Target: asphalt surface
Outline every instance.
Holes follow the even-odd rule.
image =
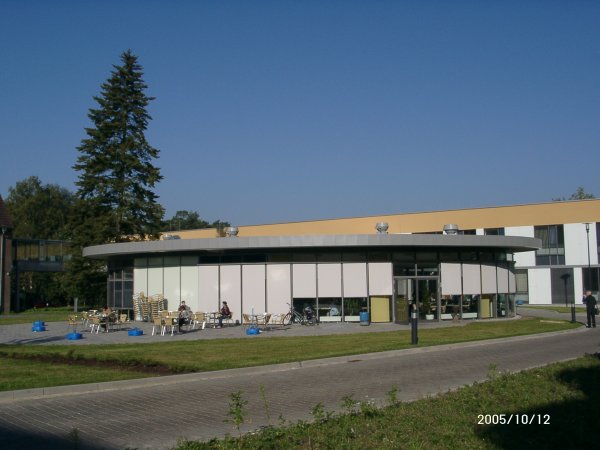
[[[327,411],[340,410],[343,397],[352,395],[355,400],[384,404],[390,391],[397,386],[399,400],[408,401],[443,392],[486,379],[491,365],[502,371],[519,371],[600,351],[600,331],[582,328],[576,330],[531,336],[351,356],[260,367],[136,380],[0,393],[0,449],[49,449],[66,448],[93,449],[171,449],[180,438],[205,440],[238,432],[227,422],[230,394],[239,390],[248,402],[245,417],[250,421],[242,426],[242,431],[250,431],[269,424],[278,424],[281,418],[291,422],[310,419],[310,410],[321,401]],[[68,345],[98,344],[134,340],[124,331],[89,336],[85,331],[83,340],[63,342],[65,329],[37,333],[18,325],[0,327],[0,342],[64,343]],[[396,329],[404,327],[391,324],[369,326],[328,324],[314,327],[294,327],[269,331],[247,339],[279,335],[348,333]],[[239,327],[220,329],[197,330],[178,336],[138,336],[140,342],[174,339],[203,339],[246,336]],[[567,317],[552,312],[547,319]]]

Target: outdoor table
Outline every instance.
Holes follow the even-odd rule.
[[[206,318],[208,323],[214,328],[216,328],[218,321],[219,316],[220,318],[220,312],[207,312],[209,313],[205,313]]]

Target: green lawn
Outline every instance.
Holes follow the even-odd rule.
[[[46,322],[57,322],[61,321],[65,322],[67,319],[69,314],[73,314],[73,308],[63,307],[55,308],[33,309],[18,313],[6,315],[0,315],[0,325],[5,325],[29,323],[39,320]]]
[[[568,307],[556,305],[523,305],[522,308],[529,308],[546,310],[553,311],[560,313],[571,313],[571,306]],[[576,312],[581,313],[585,313],[587,308],[580,306],[576,306],[575,308]]]
[[[491,369],[488,382],[475,384],[452,392],[410,403],[396,403],[393,386],[388,393],[389,406],[379,410],[365,402],[357,403],[340,399],[341,414],[333,414],[316,405],[310,411],[315,421],[311,424],[302,422],[294,425],[272,427],[238,438],[228,438],[205,443],[181,441],[176,450],[225,449],[398,449],[487,449],[491,450],[572,449],[597,448],[597,433],[588,418],[594,423],[600,412],[600,360],[597,354],[575,360],[515,374],[499,374]],[[237,416],[245,423],[253,419],[242,409]]]
[[[3,376],[0,380],[0,391],[14,389],[8,380],[18,376],[24,388],[29,388],[72,384],[74,379],[78,382],[94,382],[146,376],[155,369],[157,374],[207,371],[265,365],[330,357],[411,348],[409,331],[368,333],[306,337],[285,337],[262,339],[230,339],[185,341],[139,344],[117,344],[104,346],[24,345],[0,345],[0,357],[3,361]],[[420,329],[419,334],[419,347],[571,329],[581,325],[563,321],[545,322],[537,318],[489,322],[475,322],[462,326],[432,329]],[[97,378],[83,381],[77,378],[84,362],[100,362],[108,368],[95,367]],[[12,372],[10,365],[4,363],[9,360],[27,360],[34,364],[29,372]],[[61,366],[62,374],[52,379],[45,375],[48,368],[57,364]]]
[[[44,363],[34,360],[28,360],[0,357],[0,390],[4,391],[26,389],[34,387],[45,387],[103,382],[148,377],[153,375],[125,370],[112,370],[101,367],[76,366],[68,364]]]

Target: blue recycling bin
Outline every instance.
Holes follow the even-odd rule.
[[[370,321],[369,312],[367,311],[363,311],[359,313],[360,321],[360,325],[362,326],[366,326],[370,325]]]
[[[32,332],[41,332],[46,331],[44,322],[39,320],[34,322],[32,328]]]

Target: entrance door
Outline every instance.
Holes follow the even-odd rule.
[[[407,323],[410,317],[409,310],[409,305],[414,302],[414,285],[415,279],[409,278],[394,278],[395,300],[395,323]]]
[[[396,323],[404,323],[408,322],[410,315],[409,307],[416,302],[419,313],[419,318],[423,320],[432,320],[438,318],[438,307],[437,303],[439,282],[437,277],[427,278],[396,277],[394,280],[395,296],[395,315]]]

